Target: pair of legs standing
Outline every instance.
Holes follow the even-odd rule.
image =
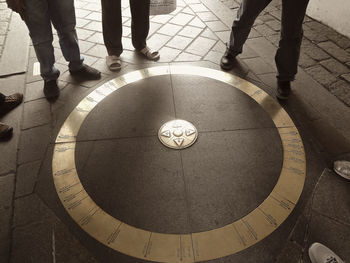
[[[306,10],[309,0],[300,0],[296,1],[292,0],[282,0],[281,35],[278,48],[275,56],[275,60],[277,68],[277,77],[279,85],[289,84],[289,82],[294,80],[296,74],[300,51],[301,42],[303,36],[302,25]],[[236,56],[242,52],[243,46],[247,39],[256,18],[272,0],[243,0],[237,13],[237,16],[233,23],[229,42],[227,44],[227,50],[221,61],[221,67],[226,70],[231,69],[234,65],[234,60]]]
[[[41,75],[45,82],[44,88],[44,92],[47,97],[53,97],[58,96],[59,90],[57,86],[57,79],[60,73],[54,66],[55,61],[54,50],[52,43],[53,39],[51,22],[57,31],[59,39],[59,43],[64,57],[69,63],[69,70],[73,76],[79,76],[90,79],[95,79],[100,77],[100,72],[89,67],[83,63],[83,58],[80,54],[77,35],[75,28],[76,22],[74,4],[74,0],[24,0],[25,8],[23,14],[24,20],[29,30],[30,34],[37,57],[40,64],[40,69]]]
[[[110,66],[113,61],[109,63],[108,59],[114,58],[115,63],[120,65],[119,56],[123,53],[122,36],[122,13],[121,0],[101,0],[102,8],[102,14],[103,36],[108,55],[107,59],[107,63]],[[150,0],[130,0],[131,22],[131,26],[132,44],[137,51],[146,56],[146,58],[154,60],[160,57],[159,56],[158,52],[151,52],[147,46],[146,41],[149,31],[149,27],[150,23],[149,20]]]

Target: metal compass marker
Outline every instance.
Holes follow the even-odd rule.
[[[158,133],[158,137],[162,144],[169,148],[176,149],[183,149],[189,147],[194,144],[197,139],[198,135],[197,130],[194,125],[189,122],[184,120],[177,119],[168,122],[163,125],[160,129]]]
[[[289,215],[297,204],[303,188],[306,174],[306,165],[304,148],[300,135],[292,120],[280,105],[266,93],[251,83],[228,73],[207,68],[182,65],[154,67],[135,71],[119,77],[106,83],[92,92],[78,104],[65,121],[56,139],[52,163],[52,174],[57,193],[66,211],[79,226],[90,235],[103,244],[121,253],[140,259],[159,262],[174,262],[189,263],[210,260],[230,255],[243,250],[259,242],[278,228]],[[95,106],[114,91],[138,80],[168,74],[190,75],[204,77],[223,82],[245,93],[258,103],[270,116],[275,125],[280,137],[283,149],[283,163],[279,178],[274,188],[268,197],[257,207],[245,216],[225,226],[208,231],[185,234],[166,234],[147,231],[124,223],[108,214],[94,202],[85,190],[79,179],[75,163],[75,155],[76,139],[80,128],[85,119]],[[168,126],[164,124],[159,133],[160,140],[172,140],[172,145],[178,148],[191,146],[197,137],[196,128],[183,123]]]

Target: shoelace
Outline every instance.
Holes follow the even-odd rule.
[[[332,255],[331,257],[327,258],[325,263],[337,263],[339,262],[335,259],[337,258],[334,258]]]

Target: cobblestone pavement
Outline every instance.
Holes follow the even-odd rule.
[[[304,34],[304,38],[302,44],[299,65],[302,68],[314,79],[340,100],[348,106],[350,106],[350,40],[329,27],[309,17],[306,17],[303,24]],[[253,28],[253,32],[256,37],[263,36],[275,46],[278,47],[281,15],[281,1],[272,1],[270,5],[265,9],[257,19]],[[239,7],[240,0],[220,0],[235,13]]]
[[[0,0],[0,60],[3,50],[3,46],[4,48],[7,33],[12,12],[11,10],[7,8],[6,0]]]
[[[219,61],[225,50],[225,44],[230,34],[230,26],[222,20],[224,16],[233,16],[239,5],[236,0],[178,0],[178,8],[173,14],[152,17],[148,45],[160,51],[161,59],[157,62],[149,62],[136,55],[131,44],[130,31],[130,14],[127,0],[123,0],[123,37],[124,51],[121,57],[123,64],[121,71],[116,73],[109,71],[105,64],[106,51],[103,44],[100,0],[75,0],[78,34],[81,51],[86,63],[102,71],[102,80],[78,83],[71,78],[59,47],[57,33],[54,37],[56,64],[61,72],[59,83],[61,90],[60,98],[53,104],[47,102],[42,92],[43,83],[35,71],[36,56],[33,47],[29,46],[29,60],[27,73],[23,75],[9,76],[0,80],[1,91],[8,93],[15,91],[24,91],[25,101],[21,106],[1,120],[14,126],[15,135],[10,142],[0,142],[0,254],[1,262],[21,263],[26,262],[105,262],[96,259],[94,254],[85,246],[88,236],[81,239],[76,238],[77,228],[63,223],[70,218],[57,203],[46,202],[44,196],[56,192],[52,184],[50,169],[53,142],[62,123],[81,99],[105,81],[135,69],[170,63],[185,63],[205,66],[220,70]],[[348,198],[349,184],[330,171],[330,159],[340,155],[350,158],[349,130],[350,108],[350,40],[331,29],[307,17],[304,24],[305,37],[303,42],[299,73],[294,83],[292,96],[285,108],[292,115],[303,134],[307,151],[308,175],[304,193],[307,204],[302,204],[292,217],[298,218],[289,238],[273,261],[282,263],[309,262],[306,249],[311,242],[318,241],[329,244],[344,257],[350,257],[348,237],[350,233]],[[235,68],[231,72],[256,84],[274,97],[275,81],[274,55],[279,38],[280,16],[280,3],[274,0],[258,18]],[[0,0],[0,51],[5,40],[11,12],[5,8],[5,0]],[[249,261],[245,261],[249,253],[239,253],[237,262],[272,262],[269,256],[263,259],[258,256],[265,253],[261,251]],[[126,257],[124,262],[136,262]],[[339,203],[338,209],[334,208],[333,203]],[[232,262],[223,260],[218,262]]]

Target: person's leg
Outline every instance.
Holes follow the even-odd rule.
[[[282,19],[281,38],[279,42],[279,46],[275,58],[277,69],[277,79],[281,81],[293,81],[295,76],[297,72],[297,68],[300,52],[300,48],[303,35],[302,25],[306,10],[309,0],[300,0],[296,1],[292,0],[282,0]]]
[[[69,63],[69,69],[73,70],[77,70],[81,68],[83,63],[83,59],[80,53],[77,34],[75,29],[76,21],[75,15],[74,4],[73,0],[50,0],[48,6],[51,20],[54,26],[57,31],[59,39],[59,43],[61,47],[62,53],[64,57]]]
[[[57,31],[62,52],[65,58],[69,63],[69,70],[72,76],[81,78],[82,79],[100,79],[101,73],[95,69],[83,63],[84,58],[80,55],[80,51],[78,43],[78,39],[75,27],[76,23],[74,4],[74,0],[51,0],[49,3],[49,11],[51,20],[53,24]]]
[[[256,18],[261,12],[272,0],[243,0],[240,6],[235,19],[233,23],[229,41],[227,44],[227,48],[225,53],[221,59],[220,65],[222,69],[227,70],[231,69],[234,66],[235,58],[238,54],[242,53],[243,46],[246,41]]]
[[[59,76],[60,72],[54,67],[55,58],[54,57],[54,49],[52,43],[53,39],[50,19],[48,9],[48,0],[25,0],[24,3],[25,5],[24,20],[28,28],[38,60],[40,64],[40,69],[42,78],[46,81],[52,80],[56,80]]]
[[[238,54],[242,52],[243,45],[247,39],[256,18],[261,12],[272,0],[243,0],[240,6],[236,17],[233,22],[232,29],[229,42],[228,41],[227,46],[231,52]]]
[[[277,77],[278,81],[277,90],[277,98],[284,100],[288,99],[291,89],[290,82],[294,80],[296,74],[300,52],[300,48],[303,35],[302,26],[303,20],[305,16],[306,10],[309,0],[302,0],[298,1],[288,0],[282,0],[281,37],[275,58],[277,69]]]
[[[103,36],[105,45],[109,56],[115,56],[119,57],[123,51],[122,40],[122,21],[121,4],[121,0],[101,0],[102,8],[102,16]]]
[[[131,28],[132,34],[132,43],[135,49],[139,51],[146,47],[146,41],[149,31],[149,18],[150,0],[130,0],[130,6],[132,18]]]

